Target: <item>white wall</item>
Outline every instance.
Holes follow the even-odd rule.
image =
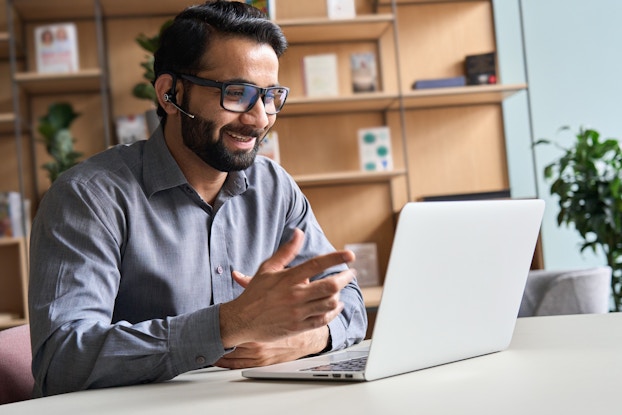
[[[542,231],[545,268],[550,269],[578,268],[607,263],[603,256],[589,252],[579,253],[580,239],[575,230],[557,226],[558,201],[549,195],[549,186],[543,176],[543,168],[562,153],[552,146],[538,146],[533,153],[527,149],[530,139],[548,138],[558,140],[562,145],[575,139],[572,133],[558,134],[559,127],[568,126],[575,132],[582,126],[594,128],[607,137],[622,138],[622,0],[494,0],[500,78],[503,83],[529,82],[529,92],[509,99],[504,105],[505,122],[511,185],[514,197],[538,196],[546,200],[547,206]]]

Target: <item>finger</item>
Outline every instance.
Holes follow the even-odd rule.
[[[293,280],[295,282],[303,282],[303,281],[321,273],[331,267],[342,264],[354,261],[355,256],[353,252],[348,250],[344,250],[342,251],[336,251],[328,254],[315,257],[303,263],[291,268]]]
[[[251,282],[252,278],[251,276],[247,276],[237,271],[233,271],[232,273],[232,277],[236,283],[238,283],[241,287],[246,288],[250,282]]]
[[[349,269],[342,272],[311,282],[307,291],[307,300],[312,301],[324,299],[337,294],[351,282],[355,279],[356,274],[354,269]]]
[[[304,232],[297,228],[295,228],[291,239],[280,247],[279,248],[272,257],[263,262],[258,272],[270,272],[279,271],[283,269],[291,263],[299,252],[304,240]]]

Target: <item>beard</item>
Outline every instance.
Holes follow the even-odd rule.
[[[181,130],[184,144],[208,165],[217,170],[223,172],[228,172],[244,170],[252,165],[258,152],[260,144],[266,133],[262,131],[259,135],[256,130],[245,127],[235,128],[229,125],[225,126],[221,129],[217,140],[212,139],[215,137],[217,128],[214,122],[195,114],[194,120],[183,115],[181,119]],[[256,140],[253,149],[249,151],[232,151],[227,148],[224,143],[223,134],[227,129],[237,134],[247,136],[255,136]],[[182,104],[187,109],[187,101]]]

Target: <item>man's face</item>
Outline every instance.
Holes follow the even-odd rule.
[[[247,113],[236,113],[225,110],[220,105],[220,88],[199,86],[185,82],[189,87],[185,89],[181,107],[195,115],[194,119],[181,114],[181,130],[184,144],[207,164],[217,170],[225,172],[246,169],[253,163],[261,141],[276,120],[276,115],[266,115],[261,98]],[[210,63],[210,68],[199,72],[196,76],[221,82],[242,82],[264,87],[277,86],[278,72],[278,59],[271,46],[240,38],[219,38],[206,56],[206,61]]]

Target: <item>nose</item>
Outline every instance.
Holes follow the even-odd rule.
[[[246,112],[241,114],[241,122],[247,125],[251,125],[255,128],[260,129],[265,129],[270,125],[271,119],[266,113],[265,109],[265,105],[263,101],[263,97],[259,97],[256,102],[250,110]],[[274,117],[272,115],[272,120],[273,122]]]

